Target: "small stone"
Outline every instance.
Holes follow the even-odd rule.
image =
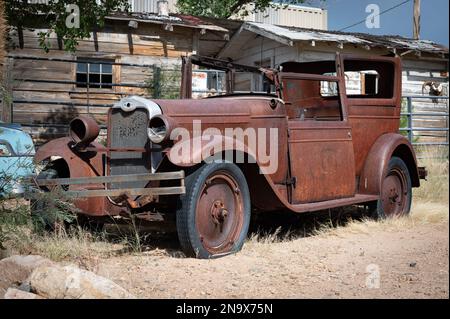
[[[71,265],[63,267],[55,265],[48,267],[40,267],[34,270],[30,277],[30,281],[33,292],[50,299],[126,299],[135,297],[120,286],[108,279],[97,275],[93,273]]]
[[[0,260],[0,300],[5,293],[6,293],[7,289],[14,286],[17,287],[27,280],[27,279],[33,271],[35,269],[41,266],[47,266],[54,265],[54,263],[47,259],[40,256],[35,256],[31,255],[27,256],[16,255]]]
[[[416,267],[417,263],[416,262],[412,262],[408,265],[412,268]]]

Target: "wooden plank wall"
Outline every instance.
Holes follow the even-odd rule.
[[[148,88],[116,86],[111,89],[90,89],[88,96],[86,88],[78,88],[75,84],[57,83],[38,83],[24,80],[76,81],[76,63],[53,61],[12,59],[13,63],[13,101],[28,101],[14,103],[12,120],[25,126],[38,143],[66,134],[67,124],[74,116],[88,113],[95,117],[99,124],[106,124],[106,116],[109,106],[125,96],[133,94],[150,97]],[[122,21],[107,26],[102,32],[91,34],[91,38],[80,41],[76,54],[71,54],[59,49],[55,34],[50,40],[51,48],[47,54],[38,45],[38,32],[43,30],[25,30],[23,50],[19,48],[18,34],[11,33],[9,56],[26,56],[75,60],[79,58],[99,58],[110,59],[116,63],[137,65],[139,66],[113,65],[113,83],[144,85],[152,82],[153,72],[153,65],[166,69],[175,69],[180,67],[181,61],[180,56],[192,53],[194,30],[187,28],[175,28],[172,32],[163,30],[161,25],[147,24],[140,23],[138,29],[131,31]]]

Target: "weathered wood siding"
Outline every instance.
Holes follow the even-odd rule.
[[[57,81],[76,82],[76,63],[33,59],[28,60],[9,58],[9,62],[13,64],[13,97],[14,101],[13,120],[26,126],[36,139],[46,139],[55,137],[66,133],[66,124],[76,115],[89,113],[101,124],[105,124],[108,107],[125,96],[132,94],[146,96],[150,96],[149,88],[118,86],[108,89],[90,88],[88,95],[87,89],[78,87],[73,83],[56,83]],[[194,30],[187,28],[176,28],[172,31],[164,31],[161,25],[140,23],[139,28],[131,33],[125,23],[119,22],[107,26],[103,31],[92,34],[90,38],[79,41],[78,50],[74,55],[58,49],[58,41],[54,34],[50,40],[51,49],[47,54],[39,47],[38,32],[43,30],[24,31],[24,42],[21,50],[17,34],[12,33],[9,51],[9,56],[29,56],[37,58],[56,58],[76,61],[77,58],[96,58],[107,59],[119,64],[133,64],[133,66],[113,65],[113,84],[149,85],[153,77],[153,65],[166,69],[178,69],[181,62],[180,56],[192,53],[193,49]],[[40,83],[26,80],[44,80],[55,81],[55,83]]]

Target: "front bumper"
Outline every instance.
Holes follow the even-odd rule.
[[[70,186],[65,188],[69,190],[62,190],[62,194],[70,198],[78,199],[79,198],[106,197],[116,197],[147,196],[178,195],[185,194],[186,191],[184,183],[185,171],[178,171],[174,172],[169,172],[150,174],[124,175],[88,177],[51,179],[46,180],[40,179],[35,179],[34,184],[40,188],[43,187]],[[179,186],[165,187],[134,188],[112,189],[108,189],[108,184],[112,183],[131,182],[136,182],[139,181],[178,181]],[[104,189],[89,189],[89,185],[104,185]]]

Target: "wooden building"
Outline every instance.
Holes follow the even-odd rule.
[[[215,54],[226,42],[229,38],[229,30],[195,17],[178,15],[162,16],[157,14],[137,13],[130,15],[119,13],[108,17],[104,28],[91,34],[91,38],[80,40],[76,53],[69,53],[63,50],[61,43],[55,35],[51,35],[49,52],[45,52],[39,45],[39,32],[46,31],[41,29],[25,30],[20,35],[17,30],[11,31],[6,66],[8,94],[12,98],[3,98],[3,118],[9,112],[13,122],[21,123],[38,142],[66,134],[67,124],[75,115],[89,113],[101,124],[105,124],[108,108],[123,97],[132,94],[150,97],[166,97],[177,98],[179,90],[181,56],[192,54]]]
[[[366,55],[381,55],[400,56],[403,61],[403,95],[416,97],[405,101],[405,114],[410,100],[410,111],[421,114],[433,113],[433,116],[409,116],[410,127],[433,129],[411,131],[410,137],[417,143],[427,143],[448,144],[448,100],[430,94],[448,96],[448,48],[425,40],[418,41],[397,36],[382,36],[278,26],[262,23],[196,17],[177,14],[166,16],[149,13],[134,13],[130,15],[118,13],[107,18],[104,29],[92,33],[89,39],[80,40],[76,53],[70,54],[62,50],[61,43],[54,34],[51,39],[51,48],[47,54],[39,46],[38,33],[46,30],[24,30],[22,34],[11,32],[5,73],[8,98],[2,99],[3,118],[8,118],[4,113],[10,113],[12,120],[25,126],[38,142],[66,134],[68,120],[79,114],[92,114],[100,124],[105,124],[107,109],[124,96],[135,94],[151,98],[177,98],[179,90],[181,55],[197,54],[231,60],[237,63],[256,66],[273,67],[288,61],[308,61],[320,59],[333,59],[336,52]],[[261,77],[247,74],[236,74],[235,89],[243,91],[262,91],[265,86]],[[373,80],[373,75],[367,74],[349,75],[347,86],[352,90],[359,92],[364,89],[365,81]],[[414,139],[413,135],[420,136],[420,140]]]

